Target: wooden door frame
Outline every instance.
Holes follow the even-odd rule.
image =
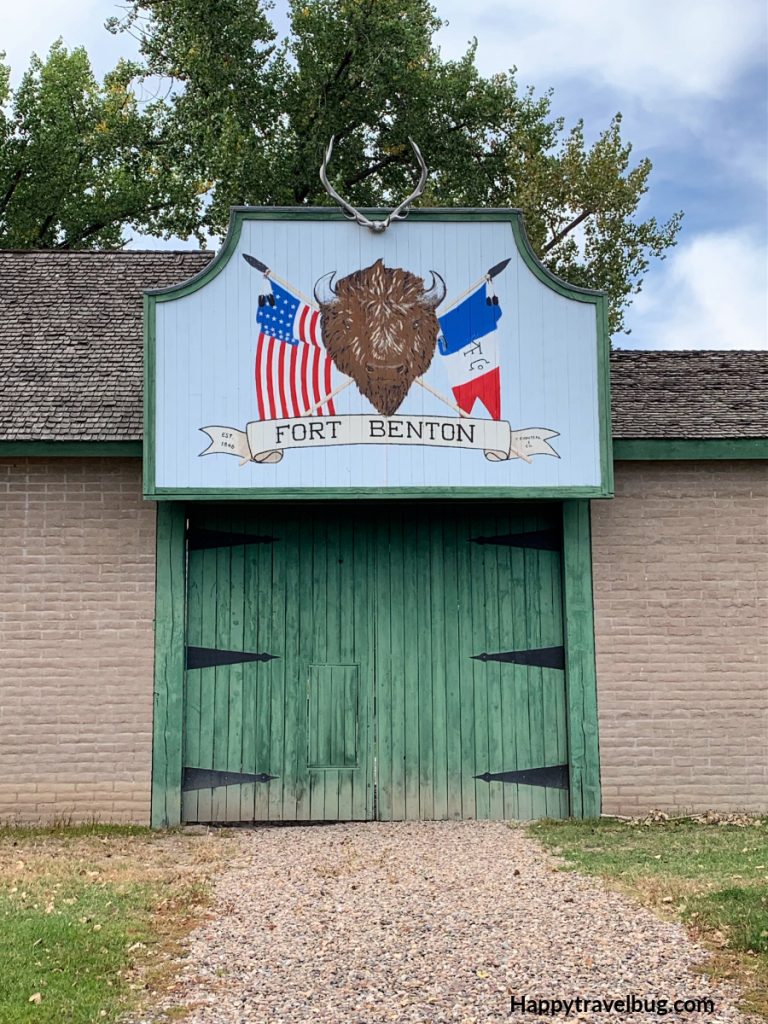
[[[568,500],[563,503],[563,555],[562,560],[564,627],[570,808],[570,816],[574,818],[594,818],[600,815],[601,805],[599,743],[593,595],[590,506],[589,500]]]
[[[155,635],[151,823],[153,828],[175,827],[181,823],[181,802],[183,739],[186,597],[186,507],[182,501],[157,504],[156,537]]]
[[[182,779],[184,664],[186,600],[186,504],[165,501],[157,504],[156,553],[155,638],[151,819],[152,828],[174,827],[181,823],[181,787]],[[567,730],[571,818],[598,817],[601,805],[591,547],[590,507],[589,500],[568,500],[562,503],[563,547],[562,561],[567,711]]]

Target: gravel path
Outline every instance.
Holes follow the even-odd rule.
[[[377,1024],[391,1021],[466,1024],[533,1019],[532,1012],[510,1014],[510,995],[547,999],[646,997],[715,999],[715,1013],[666,1014],[664,1021],[743,1022],[730,996],[691,969],[706,956],[677,925],[665,923],[587,878],[557,871],[555,862],[518,828],[485,822],[341,824],[328,826],[256,828],[234,841],[235,863],[217,884],[216,916],[194,934],[168,1007],[192,1006],[188,1024]],[[649,1020],[656,1014],[573,1010],[552,1019],[602,1021]],[[143,1022],[163,1019],[156,1013]]]

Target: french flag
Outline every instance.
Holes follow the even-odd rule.
[[[488,294],[488,279],[481,282],[468,296],[438,319],[441,331],[437,346],[457,404],[463,412],[470,414],[476,401],[480,401],[494,420],[501,419],[500,369],[496,328],[502,313],[497,297]]]

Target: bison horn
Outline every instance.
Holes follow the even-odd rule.
[[[324,275],[315,283],[313,292],[316,303],[320,306],[330,303],[336,298],[337,292],[333,282],[337,272],[333,271]]]
[[[440,306],[444,299],[447,291],[446,285],[444,280],[440,274],[433,270],[430,271],[432,278],[430,288],[425,292],[423,300],[424,304],[434,309]]]

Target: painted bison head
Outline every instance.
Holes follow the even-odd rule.
[[[445,285],[442,278],[433,271],[431,287],[427,290],[423,279],[403,269],[389,269],[379,259],[373,265],[342,278],[334,286],[332,274],[320,280],[315,288],[315,296],[321,312],[322,335],[327,352],[340,372],[352,378],[360,391],[382,415],[393,415],[403,402],[414,380],[427,372],[434,354],[439,327],[435,311],[445,297]]]

